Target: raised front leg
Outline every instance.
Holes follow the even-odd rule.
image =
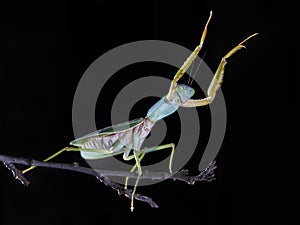
[[[174,96],[175,89],[177,85],[178,80],[181,78],[188,69],[197,56],[201,49],[203,45],[207,32],[207,28],[210,20],[212,16],[212,11],[210,11],[210,15],[208,20],[206,24],[203,32],[201,38],[200,43],[186,60],[179,70],[178,70],[173,79],[171,83],[167,97],[168,101],[172,101],[172,100]]]
[[[227,59],[232,55],[239,50],[243,48],[247,48],[242,44],[254,36],[255,36],[259,33],[255,33],[244,40],[235,47],[224,56],[221,61],[216,72],[208,89],[207,94],[209,96],[203,99],[191,99],[184,103],[179,106],[186,107],[196,107],[205,105],[210,104],[213,100],[215,96],[217,91],[220,87],[223,79],[224,74],[225,66],[227,63],[226,59]]]

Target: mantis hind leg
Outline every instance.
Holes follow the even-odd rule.
[[[59,155],[65,151],[66,151],[66,148],[64,148],[60,150],[54,154],[50,156],[44,160],[42,161],[45,162],[46,162],[54,158]],[[32,166],[22,171],[23,175],[24,174],[35,168],[36,168],[36,166]]]
[[[100,149],[88,149],[84,148],[70,147],[66,147],[62,149],[50,156],[44,160],[42,161],[45,162],[46,162],[54,158],[62,153],[66,151],[82,151],[87,152],[98,153],[98,159],[103,158],[110,157],[119,154],[123,152],[114,152],[110,150]],[[32,166],[27,169],[23,170],[22,173],[24,174],[35,168],[36,168],[36,166]]]

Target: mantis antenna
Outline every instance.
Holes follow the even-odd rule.
[[[193,74],[192,77],[190,75],[188,81],[188,85],[191,86],[194,79],[201,65],[204,60],[204,58],[207,52],[206,51],[203,55],[203,57],[202,57],[200,62],[197,67],[195,73],[192,73],[193,65],[195,64],[192,64],[191,73]]]

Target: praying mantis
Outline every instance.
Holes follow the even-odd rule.
[[[193,88],[188,85],[177,83],[182,78],[193,62],[202,48],[207,32],[208,25],[212,16],[212,10],[210,14],[203,31],[199,44],[179,69],[171,82],[169,90],[166,96],[162,97],[159,101],[150,108],[145,118],[141,118],[133,120],[113,126],[101,129],[70,142],[71,147],[65,147],[43,161],[48,161],[65,151],[79,151],[83,158],[89,160],[106,158],[122,154],[125,161],[135,159],[135,164],[130,171],[133,172],[137,169],[137,176],[131,197],[131,212],[134,208],[134,203],[135,193],[142,173],[141,162],[145,154],[166,149],[171,149],[171,153],[169,163],[169,170],[172,174],[172,162],[176,146],[172,143],[160,145],[152,147],[146,147],[142,148],[142,144],[149,134],[156,122],[172,114],[180,107],[198,107],[208,105],[212,103],[218,90],[220,87],[223,79],[225,67],[227,63],[227,59],[240,49],[245,48],[244,43],[259,33],[252,34],[241,42],[231,50],[222,58],[209,87],[207,93],[207,97],[200,99],[191,99],[195,92]],[[32,166],[23,171],[23,174],[36,167]],[[127,188],[128,180],[128,176],[125,181],[125,188]]]

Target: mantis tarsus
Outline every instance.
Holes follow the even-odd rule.
[[[212,102],[222,82],[226,61],[229,57],[237,51],[245,47],[243,44],[249,39],[256,35],[256,33],[248,37],[232,49],[222,58],[220,63],[212,80],[207,92],[207,97],[202,99],[191,99],[196,90],[187,85],[177,83],[188,69],[202,48],[207,32],[208,25],[212,16],[212,11],[211,11],[202,34],[199,44],[176,73],[172,81],[167,95],[162,98],[154,105],[150,108],[145,118],[136,119],[128,122],[96,131],[85,136],[75,140],[70,143],[71,147],[63,148],[43,161],[48,161],[65,151],[80,151],[81,155],[84,159],[99,159],[113,156],[123,154],[123,159],[128,160],[135,159],[135,164],[130,172],[138,171],[138,175],[133,190],[131,200],[131,212],[134,208],[134,197],[139,180],[142,173],[141,162],[146,153],[171,148],[171,154],[169,164],[170,174],[172,171],[172,161],[175,149],[175,145],[171,143],[148,148],[141,148],[144,141],[150,132],[156,122],[173,113],[180,107],[196,107],[208,105]],[[33,166],[23,171],[25,173],[33,169]],[[125,185],[127,189],[128,178],[126,178]]]

